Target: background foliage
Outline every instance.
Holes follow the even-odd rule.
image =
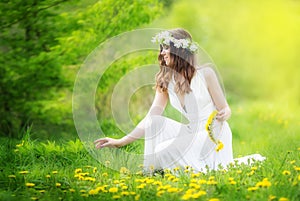
[[[16,0],[1,3],[0,11],[2,15],[1,25],[1,55],[0,104],[1,122],[0,127],[1,135],[6,135],[12,137],[18,137],[19,131],[29,125],[33,124],[33,128],[38,132],[37,137],[48,138],[52,135],[59,137],[70,137],[76,133],[72,122],[71,105],[71,94],[76,72],[86,57],[95,47],[106,39],[118,34],[138,27],[150,22],[161,13],[162,4],[151,0],[141,1],[125,0],[115,1],[111,0],[95,1],[88,0],[84,1],[20,1]],[[56,133],[50,133],[49,129],[54,129]]]
[[[32,124],[33,138],[46,139],[68,139],[77,138],[72,117],[72,90],[77,71],[88,54],[103,41],[125,31],[146,27],[156,27],[167,28],[182,27],[190,31],[194,38],[216,63],[223,80],[228,100],[233,109],[232,125],[234,130],[235,121],[239,108],[257,104],[261,110],[270,111],[284,115],[282,119],[289,118],[299,110],[300,99],[299,68],[300,58],[298,57],[300,28],[300,2],[291,0],[259,1],[210,1],[200,0],[175,1],[169,0],[162,1],[150,0],[143,1],[107,0],[39,1],[35,0],[27,1],[12,0],[1,2],[0,10],[1,16],[0,49],[1,53],[0,80],[0,134],[4,136],[22,138],[21,130]],[[98,87],[95,104],[102,129],[108,134],[125,135],[115,125],[109,109],[112,90],[116,82],[127,72],[139,65],[156,61],[156,54],[142,54],[130,57],[115,62],[103,76],[106,84]],[[136,124],[147,111],[153,97],[153,90],[148,88],[139,90],[133,95],[130,107],[131,116]],[[169,107],[164,114],[177,118],[178,114]]]

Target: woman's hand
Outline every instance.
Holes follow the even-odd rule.
[[[229,119],[231,115],[231,108],[230,110],[229,106],[226,107],[220,110],[216,116],[216,119],[220,121],[225,121]]]
[[[122,146],[121,139],[115,139],[107,137],[103,138],[101,138],[94,141],[95,147],[96,148],[98,149],[106,147],[114,148],[118,148]]]

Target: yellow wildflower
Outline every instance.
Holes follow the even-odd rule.
[[[80,168],[76,168],[78,169],[75,169],[74,173],[77,174],[82,172],[82,169]]]
[[[189,186],[190,187],[196,189],[200,189],[200,185],[194,183],[190,183]]]
[[[296,171],[300,171],[300,167],[294,166],[294,168]]]
[[[180,198],[183,200],[189,200],[190,199],[192,195],[190,194],[185,194]]]
[[[237,182],[233,180],[232,180],[228,182],[232,185],[235,185]]]
[[[152,179],[146,178],[146,183],[149,184],[153,183],[155,180],[151,178]]]
[[[136,187],[138,189],[143,189],[146,185],[147,184],[141,184]]]
[[[24,145],[24,141],[23,139],[21,144],[17,144],[16,147],[22,147]]]
[[[138,201],[140,199],[140,195],[139,194],[135,196],[135,201]]]
[[[104,172],[103,174],[102,172],[102,177],[107,177],[108,175],[108,173]]]
[[[285,175],[290,175],[292,173],[290,171],[286,170],[285,170],[281,173]]]
[[[52,177],[49,175],[44,176],[47,178],[48,178]]]
[[[224,148],[224,144],[219,140],[218,141],[217,146],[215,150],[218,152]]]
[[[16,178],[16,176],[14,175],[8,175],[9,178]]]
[[[57,188],[61,187],[61,183],[56,183],[56,187],[59,187]]]
[[[20,171],[19,174],[28,174],[30,172],[28,171]]]
[[[213,198],[209,199],[209,201],[219,201],[219,199],[217,198]]]
[[[118,192],[118,188],[114,187],[111,187],[109,190],[110,193],[114,193]]]
[[[157,198],[158,197],[162,197],[160,196],[166,192],[163,190],[159,191],[156,193]]]
[[[120,169],[120,173],[123,174],[128,174],[131,172],[125,167],[121,167]]]
[[[288,201],[288,198],[282,197],[278,199],[280,200],[278,201]]]
[[[127,190],[128,188],[128,186],[124,185],[120,188],[123,190]]]
[[[172,170],[177,171],[181,170],[180,169],[180,167],[176,167]]]
[[[217,183],[218,182],[214,180],[211,180],[207,181],[207,184],[210,185],[216,185]]]
[[[40,193],[45,193],[47,191],[45,190],[39,190]]]
[[[268,200],[268,201],[272,201],[272,200],[276,199],[276,196],[272,195],[269,195]]]
[[[72,189],[72,188],[68,190],[72,193],[76,192],[75,191],[75,189]]]
[[[59,172],[57,171],[52,171],[52,174],[57,174]]]
[[[259,188],[255,186],[256,187],[250,187],[246,190],[251,191],[252,191],[252,192],[257,190]]]
[[[120,199],[122,197],[119,195],[115,195],[111,197],[114,199]]]
[[[197,182],[200,184],[206,184],[208,182],[206,180],[202,179]]]
[[[290,164],[294,164],[296,161],[297,160],[294,160],[290,161]]]
[[[124,196],[128,196],[130,193],[128,191],[124,191],[120,193],[122,194],[120,195]]]
[[[167,191],[169,193],[174,193],[182,191],[180,189],[175,187],[170,187],[172,188],[168,188]]]
[[[34,187],[36,185],[33,183],[26,183],[26,186],[29,187]]]
[[[31,200],[38,200],[38,198],[36,197],[31,197]]]
[[[89,191],[89,195],[94,195],[98,194],[98,191],[96,189],[92,189]]]
[[[93,173],[96,173],[97,171],[97,167],[94,167],[93,169]]]
[[[200,173],[194,173],[190,176],[193,178],[197,178],[202,174]]]

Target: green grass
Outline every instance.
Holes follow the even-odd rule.
[[[233,141],[234,157],[255,153],[260,153],[268,158],[264,163],[256,163],[251,166],[232,166],[226,171],[211,171],[206,174],[194,174],[187,169],[174,170],[171,174],[167,172],[164,176],[158,175],[150,177],[137,173],[132,174],[124,167],[119,172],[109,168],[111,161],[106,162],[107,167],[101,164],[91,156],[79,140],[55,143],[54,141],[42,142],[30,139],[30,132],[26,132],[22,141],[4,138],[0,140],[0,200],[186,200],[210,200],[214,198],[221,200],[284,200],[300,200],[300,150],[299,119],[296,114],[290,113],[283,109],[282,111],[276,110],[278,107],[255,103],[246,107],[242,105],[232,107],[233,115],[229,122],[233,132]]]

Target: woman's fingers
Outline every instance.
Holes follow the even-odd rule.
[[[225,121],[225,120],[229,119],[229,118],[231,114],[230,109],[228,109],[227,107],[219,111],[217,115],[216,116],[217,119],[221,121]]]
[[[104,147],[105,144],[107,144],[108,140],[107,138],[101,138],[94,141],[94,143],[96,148],[98,149]]]
[[[114,139],[106,137],[107,138],[101,138],[94,141],[95,147],[98,149],[106,147],[114,148],[118,147],[117,141]]]

